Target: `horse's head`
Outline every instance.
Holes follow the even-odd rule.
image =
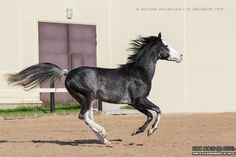
[[[160,32],[157,38],[159,39],[157,40],[160,46],[157,50],[157,59],[172,61],[174,61],[178,63],[180,63],[182,60],[182,56],[183,56],[182,54],[178,52],[174,49],[165,41],[161,39],[161,34]]]
[[[181,54],[175,50],[166,42],[161,39],[161,34],[160,32],[158,36],[152,36],[144,37],[140,36],[136,39],[131,41],[129,50],[133,51],[133,54],[128,57],[128,61],[126,64],[119,66],[122,68],[133,67],[138,65],[144,66],[142,65],[150,63],[150,57],[156,62],[158,59],[178,62],[179,64],[182,60],[182,54]]]

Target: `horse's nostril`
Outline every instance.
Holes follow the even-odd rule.
[[[181,54],[181,57],[183,57],[183,54]]]

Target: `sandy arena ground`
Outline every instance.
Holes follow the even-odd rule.
[[[146,132],[135,136],[130,136],[134,128],[143,124],[146,117],[140,114],[134,115],[113,116],[111,115],[95,115],[95,120],[106,128],[110,140],[115,147],[111,148],[99,144],[95,136],[85,123],[77,119],[77,115],[66,115],[62,116],[54,115],[32,118],[28,117],[23,119],[0,120],[0,157],[85,157],[168,157],[192,157],[192,146],[236,146],[236,113],[218,113],[216,114],[162,114],[160,126],[158,130],[151,136],[148,138]]]

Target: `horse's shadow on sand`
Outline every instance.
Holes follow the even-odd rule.
[[[9,143],[27,143],[42,144],[55,144],[63,146],[79,146],[94,147],[92,146],[101,147],[105,145],[101,144],[99,140],[93,139],[83,139],[81,140],[68,141],[58,140],[40,140],[24,141],[12,141],[4,140],[0,140],[0,144]],[[108,140],[114,144],[118,145],[122,143],[122,139],[111,139],[113,140]],[[122,144],[125,146],[142,146],[145,144],[128,143],[130,144]]]
[[[32,140],[32,143],[39,144],[43,144],[47,143],[52,144],[56,144],[64,146],[76,146],[87,145],[100,144],[102,143],[98,140],[94,139],[84,139],[82,140],[67,141],[55,140]],[[114,139],[109,141],[111,141],[111,142],[115,143],[119,143],[123,140],[121,139]]]

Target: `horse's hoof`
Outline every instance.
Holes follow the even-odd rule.
[[[134,130],[131,135],[133,136],[137,134],[138,134],[138,130],[140,129],[134,129]]]
[[[107,140],[105,144],[106,146],[107,147],[113,147],[113,145],[108,141]]]
[[[147,136],[149,136],[153,134],[154,133],[154,129],[149,129],[147,133]]]
[[[152,128],[148,130],[147,135],[148,136],[152,135],[157,129],[158,128]]]
[[[105,138],[107,138],[107,134],[104,128],[102,131],[101,129],[101,135]]]
[[[140,128],[135,128],[137,129],[134,129],[133,133],[131,135],[133,136],[143,132]]]

